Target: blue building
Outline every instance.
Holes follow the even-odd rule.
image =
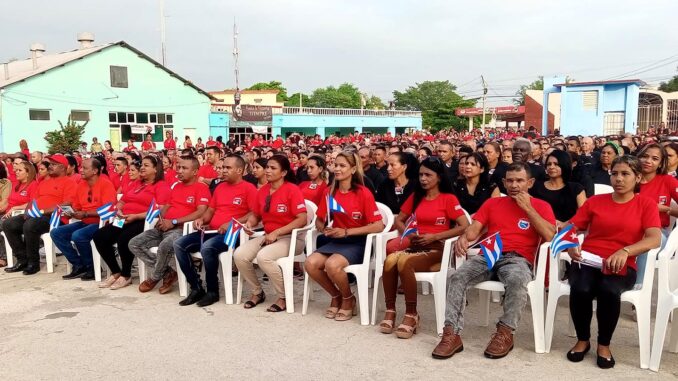
[[[549,93],[560,93],[560,132],[563,136],[578,135],[593,135],[602,136],[623,134],[627,132],[635,133],[637,128],[639,92],[643,82],[637,79],[589,82],[566,83],[563,77],[544,78],[544,103],[543,112],[548,113]],[[548,114],[542,117],[542,127],[544,134],[548,133],[547,126]]]

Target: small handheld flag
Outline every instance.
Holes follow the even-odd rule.
[[[102,207],[97,208],[97,213],[102,221],[106,221],[114,217],[116,213],[115,206],[114,208],[112,203],[107,203],[107,204],[100,206]]]
[[[158,217],[160,213],[160,209],[158,205],[157,204],[155,199],[152,199],[151,203],[148,210],[145,218],[146,222],[150,224],[151,223]]]
[[[558,253],[564,250],[575,247],[579,247],[579,241],[573,224],[568,224],[559,231],[553,238],[549,247],[550,247],[551,255],[555,257]]]
[[[481,251],[487,262],[488,270],[492,270],[492,269],[495,264],[500,258],[502,254],[502,250],[503,246],[499,232],[497,234],[489,237],[480,242]]]
[[[38,207],[36,200],[33,200],[30,206],[27,211],[28,216],[32,218],[39,218],[43,215]]]
[[[225,234],[224,238],[224,242],[228,247],[230,249],[234,249],[240,231],[243,227],[241,223],[234,219],[232,219],[227,228]]]
[[[328,211],[327,215],[328,227],[331,223],[331,213],[334,212],[345,213],[345,209],[341,206],[331,194],[328,194],[327,199],[327,205]]]
[[[58,227],[60,224],[60,220],[63,213],[63,211],[60,206],[56,206],[56,207],[52,213],[50,219],[50,229],[54,229]]]
[[[402,234],[400,238],[401,243],[405,237],[412,234],[418,234],[417,220],[416,219],[415,213],[412,213],[405,223],[405,226]]]

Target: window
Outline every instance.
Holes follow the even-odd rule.
[[[594,90],[595,91],[584,91],[582,94],[583,106],[583,110],[592,111],[597,111],[598,109],[598,91]]]
[[[89,121],[90,119],[90,112],[86,111],[72,110],[70,116],[71,120],[76,121]]]
[[[150,114],[149,117],[149,122],[152,123],[158,123],[158,121],[157,114]]]
[[[166,123],[173,123],[173,115],[171,114],[166,114]]]
[[[126,88],[128,87],[128,82],[127,67],[119,66],[110,66],[110,73],[111,87]]]
[[[135,117],[135,113],[127,113],[127,121],[130,123],[134,123],[136,119]]]
[[[127,121],[127,114],[123,112],[118,112],[117,115],[117,122],[122,123],[126,123]]]
[[[625,121],[625,112],[605,112],[604,117],[604,126],[603,135],[620,135],[624,133]]]
[[[30,120],[43,121],[49,121],[50,119],[50,110],[29,109],[29,118]]]
[[[148,114],[146,113],[137,113],[136,115],[137,123],[142,124],[148,123]]]
[[[158,114],[158,123],[161,124],[165,124],[166,122],[165,114]]]
[[[117,113],[113,112],[109,112],[109,122],[113,123],[117,122]]]

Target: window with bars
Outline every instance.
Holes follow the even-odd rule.
[[[90,111],[76,110],[72,110],[70,116],[71,120],[76,121],[89,121],[90,119]]]
[[[40,121],[49,121],[50,119],[50,110],[38,109],[29,109],[29,120]]]
[[[124,88],[128,88],[128,78],[127,67],[121,66],[110,66],[110,75],[111,87]]]
[[[625,116],[625,112],[605,112],[604,117],[603,135],[620,135],[624,133]]]

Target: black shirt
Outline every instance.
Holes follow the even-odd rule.
[[[569,182],[562,188],[558,190],[548,190],[543,182],[536,182],[529,192],[534,197],[543,200],[550,204],[557,220],[562,222],[569,221],[575,214],[578,208],[576,197],[584,190],[584,188],[581,184],[574,182]]]
[[[302,166],[297,169],[296,174],[295,173],[296,177],[297,184],[301,184],[299,183],[306,181],[310,181],[310,179],[308,175],[307,168],[306,166]]]
[[[374,166],[370,165],[368,170],[364,171],[364,173],[365,177],[369,178],[372,184],[374,185],[375,189],[378,189],[382,182],[385,180],[386,176],[378,169]],[[386,168],[386,166],[385,166],[381,168]]]
[[[477,184],[473,195],[469,194],[468,188],[465,180],[458,180],[454,185],[454,192],[461,206],[470,214],[475,214],[478,210],[487,199],[491,198],[492,194],[497,186],[493,183],[485,184]]]
[[[497,165],[494,169],[490,169],[490,181],[495,184],[499,188],[501,193],[508,194],[506,190],[503,183],[503,179],[505,178],[506,170],[508,168],[508,164],[502,162],[497,164]]]
[[[409,180],[404,187],[397,189],[393,180],[387,179],[381,183],[377,190],[376,201],[382,203],[390,208],[394,215],[398,214],[402,205],[413,192],[414,188],[414,181]]]

